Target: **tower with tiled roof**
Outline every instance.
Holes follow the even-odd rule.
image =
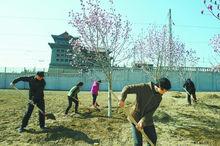
[[[67,55],[67,50],[70,49],[71,49],[71,42],[78,39],[77,37],[74,37],[70,35],[66,32],[63,33],[59,35],[51,35],[54,41],[54,43],[48,43],[50,47],[52,52],[51,55],[51,60],[49,66],[49,71],[55,70],[59,70],[72,69],[72,66],[70,65],[71,57]]]

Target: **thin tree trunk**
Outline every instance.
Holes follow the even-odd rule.
[[[110,70],[109,74],[108,87],[108,117],[111,117],[112,115],[112,101],[111,97],[112,85],[112,74]]]

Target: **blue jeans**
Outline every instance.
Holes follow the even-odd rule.
[[[142,136],[141,132],[139,132],[136,128],[134,124],[132,124],[131,127],[132,135],[134,142],[134,146],[142,146],[143,144]],[[155,130],[155,126],[153,125],[149,126],[147,126],[143,128],[143,129],[145,133],[154,145],[156,145],[157,137],[156,131]],[[150,146],[149,142],[148,145]]]

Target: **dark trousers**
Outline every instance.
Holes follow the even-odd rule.
[[[190,105],[191,105],[191,96],[192,96],[194,101],[196,102],[197,101],[196,94],[195,93],[191,93],[189,94],[191,95],[187,94],[187,100]]]
[[[93,94],[92,93],[93,101],[93,105],[95,105],[97,97],[97,95]]]
[[[34,105],[30,103],[28,103],[28,109],[25,114],[22,120],[22,124],[21,127],[22,128],[26,127],[28,124],[28,122],[30,118],[34,108]],[[44,99],[37,99],[39,100],[35,100],[34,103],[37,107],[39,107],[45,114],[45,104]],[[39,111],[39,124],[41,128],[45,126],[45,115],[43,114]]]
[[[68,96],[68,106],[65,112],[65,114],[68,114],[68,112],[72,106],[72,102],[76,103],[75,104],[75,113],[79,112],[78,111],[78,109],[79,103],[77,95],[76,97],[72,97]]]
[[[143,145],[143,141],[141,132],[137,130],[137,129],[133,123],[131,126],[132,135],[134,142],[134,146],[141,146]],[[155,126],[153,125],[149,126],[145,126],[143,129],[145,133],[154,145],[156,145],[157,138],[156,129],[155,131]],[[149,142],[148,145],[150,145]]]

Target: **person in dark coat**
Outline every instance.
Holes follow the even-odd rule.
[[[168,91],[171,87],[171,85],[170,81],[166,78],[161,78],[156,84],[152,82],[146,83],[128,85],[123,88],[120,101],[119,100],[119,105],[120,107],[124,107],[126,98],[128,94],[136,94],[136,98],[135,103],[130,114],[130,116],[134,118],[134,119],[137,123],[136,127],[133,122],[131,125],[132,127],[132,134],[134,141],[134,145],[137,146],[142,146],[142,141],[143,143],[142,136],[142,135],[140,131],[142,128],[144,132],[149,138],[154,145],[156,145],[157,137],[156,131],[155,128],[153,121],[153,115],[156,110],[158,107],[162,99],[162,95]]]
[[[187,93],[187,100],[190,106],[191,104],[191,95],[193,98],[194,102],[197,102],[196,93],[195,95],[196,90],[195,86],[192,80],[191,79],[187,79],[184,84],[183,87],[184,89]]]
[[[69,110],[72,106],[72,102],[76,103],[75,104],[75,113],[78,113],[79,100],[78,99],[78,92],[79,94],[81,87],[82,89],[83,83],[84,82],[79,82],[77,85],[72,87],[69,91],[67,95],[68,99],[68,106],[65,112],[65,115],[67,115]]]
[[[15,84],[21,81],[30,83],[29,84],[29,98],[30,102],[28,104],[28,108],[22,120],[22,122],[20,128],[18,129],[19,133],[23,132],[28,124],[28,122],[30,118],[34,108],[34,105],[38,106],[45,114],[45,107],[44,94],[44,90],[46,83],[44,79],[44,72],[40,71],[34,76],[26,77],[20,77],[12,81],[11,85],[14,86],[15,86]],[[45,115],[43,115],[39,110],[39,124],[41,129],[45,129]]]

